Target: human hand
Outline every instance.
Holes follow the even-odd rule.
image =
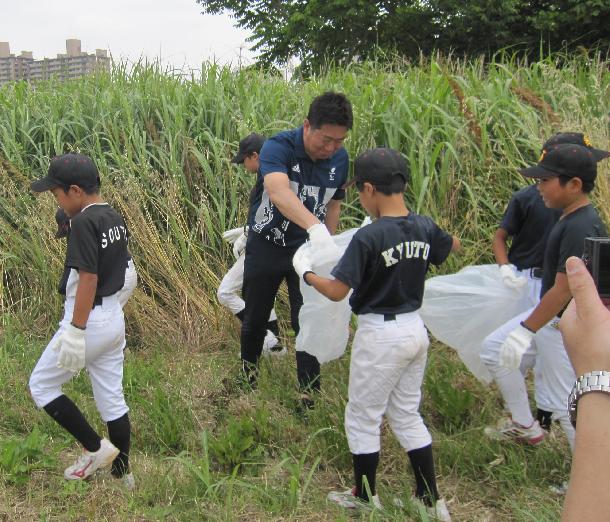
[[[292,263],[295,270],[301,279],[306,272],[312,271],[312,263],[310,255],[310,248],[308,245],[304,244],[296,251],[293,257]]]
[[[527,279],[523,276],[518,276],[515,272],[512,266],[508,264],[504,264],[499,267],[501,277],[504,284],[508,287],[514,289],[519,289],[523,287],[527,284]]]
[[[235,241],[233,247],[233,253],[236,259],[240,257],[245,250],[247,241],[247,236],[246,234],[242,232],[242,233]]]
[[[562,316],[559,326],[567,352],[577,377],[591,371],[602,370],[610,371],[610,312],[603,303],[599,296],[593,280],[582,260],[576,257],[570,257],[566,263],[566,267],[568,282],[573,298]]]
[[[326,226],[322,223],[318,223],[307,229],[307,230],[311,244],[311,259],[321,265],[329,262],[338,260],[341,254],[339,249],[333,240]]]
[[[81,369],[85,366],[85,354],[86,350],[85,335],[85,330],[80,329],[70,324],[63,326],[61,332],[57,338],[52,348],[58,353],[57,362],[57,366],[75,372]]]
[[[520,325],[512,331],[511,331],[500,348],[500,357],[499,361],[502,366],[512,369],[519,369],[523,355],[530,346],[535,335],[535,334],[521,325]]]

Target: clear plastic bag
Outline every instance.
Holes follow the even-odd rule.
[[[296,351],[304,351],[315,356],[321,364],[341,357],[345,351],[349,335],[349,325],[351,317],[351,309],[348,302],[351,292],[340,302],[331,301],[301,280],[300,287],[303,298],[303,304],[299,313],[299,322],[300,330],[297,336],[295,345]],[[358,229],[354,228],[332,237],[343,255],[352,237]],[[330,273],[339,259],[335,260],[321,265],[313,265],[314,271],[321,276],[331,277]],[[307,242],[302,248],[310,248]]]
[[[492,377],[479,356],[483,339],[507,321],[531,306],[528,295],[527,286],[520,289],[509,289],[502,281],[498,267],[496,264],[469,266],[454,274],[430,278],[426,282],[423,303],[419,312],[426,326],[434,337],[457,351],[460,358],[473,375],[486,384],[492,381]]]

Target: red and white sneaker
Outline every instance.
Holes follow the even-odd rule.
[[[536,445],[540,443],[545,439],[546,433],[540,426],[539,422],[535,419],[530,427],[523,426],[513,421],[512,418],[504,418],[495,427],[489,426],[484,429],[484,433],[489,437],[496,440],[513,440],[531,445]]]
[[[114,460],[119,455],[119,451],[108,439],[104,438],[101,441],[101,445],[99,450],[95,452],[89,452],[85,449],[82,454],[73,465],[65,469],[64,474],[65,479],[70,480],[83,480],[89,477],[99,469],[110,466]]]

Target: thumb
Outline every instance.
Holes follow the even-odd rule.
[[[596,286],[583,261],[576,257],[570,257],[566,262],[566,271],[570,290],[575,302],[578,317],[582,320],[588,320],[593,319],[599,314],[604,312],[605,308],[599,297]]]

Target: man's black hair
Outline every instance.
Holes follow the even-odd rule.
[[[353,117],[352,106],[350,102],[344,94],[330,91],[316,97],[310,105],[307,119],[313,129],[318,129],[326,124],[342,126],[351,129],[353,125]]]
[[[375,187],[377,191],[384,195],[388,196],[396,194],[404,193],[406,187],[406,183],[403,177],[399,174],[395,174],[392,178],[391,184],[387,185],[377,185],[373,182],[365,179],[365,180],[356,182],[356,186],[359,191],[363,191],[364,183],[369,183]]]
[[[595,185],[595,181],[582,181],[581,179],[582,185],[582,192],[586,194],[591,193],[593,190]],[[560,186],[564,186],[572,179],[574,179],[574,177],[560,175],[558,178]]]

